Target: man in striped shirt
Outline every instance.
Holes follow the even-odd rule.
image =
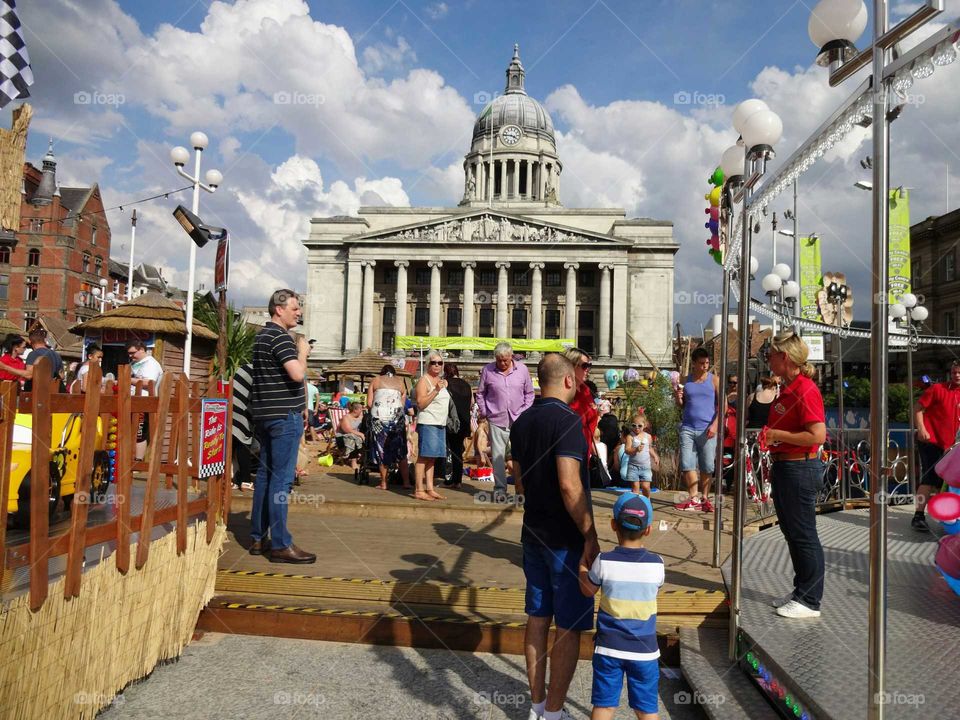
[[[251,554],[268,554],[271,562],[314,563],[317,555],[303,551],[294,544],[287,528],[287,500],[294,481],[299,444],[303,431],[303,415],[306,405],[304,385],[309,347],[307,339],[300,335],[295,343],[289,331],[297,326],[302,313],[297,294],[288,288],[273,292],[268,304],[271,319],[258,334],[254,343],[251,403],[252,415],[261,448],[259,468],[255,479],[251,523]]]
[[[232,449],[233,455],[237,460],[237,472],[233,479],[234,484],[239,490],[252,489],[253,485],[251,481],[251,448],[253,441],[253,424],[250,412],[250,396],[252,388],[252,373],[253,369],[251,363],[246,363],[237,369],[233,377]]]
[[[633,493],[624,493],[614,505],[612,524],[619,543],[615,550],[598,554],[589,571],[583,564],[580,568],[580,584],[583,595],[592,596],[602,590],[600,605],[598,612],[593,661],[592,720],[612,720],[619,704],[624,674],[627,678],[629,704],[639,720],[656,720],[658,709],[659,652],[656,633],[657,592],[664,582],[664,567],[662,557],[643,548],[643,538],[650,534],[653,512],[649,498]]]

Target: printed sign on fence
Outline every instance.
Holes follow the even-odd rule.
[[[201,420],[202,436],[202,444],[199,477],[204,478],[222,474],[225,470],[227,427],[227,401],[222,399],[203,399],[202,404]]]

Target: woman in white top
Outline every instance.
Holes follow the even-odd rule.
[[[419,500],[441,500],[446,498],[434,490],[434,466],[436,458],[446,458],[446,426],[449,410],[450,397],[447,387],[447,381],[442,377],[443,359],[439,352],[431,350],[427,356],[427,371],[420,379],[415,389],[415,399],[419,412],[417,419],[418,437],[418,455],[415,467],[415,488],[414,497]]]
[[[404,488],[410,489],[408,470],[404,409],[406,398],[406,387],[402,379],[397,376],[395,367],[389,363],[382,367],[379,375],[371,383],[367,392],[367,404],[371,411],[373,439],[373,455],[379,464],[380,482],[378,489],[387,490],[388,471],[394,464],[398,465]]]

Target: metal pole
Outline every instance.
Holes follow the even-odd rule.
[[[741,253],[739,277],[738,336],[738,374],[740,390],[737,397],[737,433],[734,508],[732,526],[730,615],[728,653],[730,660],[736,660],[740,619],[742,548],[742,529],[745,499],[747,442],[746,433],[746,393],[742,391],[746,386],[748,378],[747,368],[750,348],[749,312],[750,298],[750,266],[752,231],[752,220],[746,211],[752,195],[752,189],[745,186],[743,192],[743,212]],[[751,172],[748,148],[745,164],[747,175]]]
[[[798,222],[797,217],[797,186],[798,180],[793,181],[793,239],[793,258],[795,273],[798,284],[801,283],[801,275],[799,249]],[[801,294],[794,306],[794,313],[795,317],[800,317],[801,313],[802,295],[802,283],[801,286]]]
[[[886,410],[888,387],[887,351],[888,331],[888,307],[889,137],[887,83],[882,79],[888,52],[880,44],[880,37],[887,32],[889,21],[887,0],[874,0],[874,39],[872,65],[873,111],[873,160],[872,221],[873,257],[871,358],[872,366],[870,441],[871,449],[870,496],[869,587],[868,696],[869,720],[882,720],[884,716],[883,696],[885,685],[886,624],[886,540],[887,506],[879,500],[885,496],[888,421]]]
[[[839,458],[838,477],[840,485],[840,500],[844,508],[849,496],[848,476],[847,471],[845,425],[844,394],[843,351],[842,352],[843,302],[837,302],[837,323],[841,330],[836,336],[838,358],[837,373],[838,421],[838,444]]]
[[[917,331],[912,321],[908,321],[907,371],[909,434],[906,444],[908,451],[908,461],[909,493],[913,496],[916,492],[917,483],[916,468],[916,453],[914,401],[913,370],[912,358],[914,337]]]
[[[127,300],[132,299],[133,280],[134,272],[134,259],[135,237],[137,221],[137,212],[135,208],[132,213],[131,224],[131,233],[130,252],[128,272],[127,295]]]
[[[216,349],[219,368],[219,377],[225,381],[227,378],[227,326],[228,322],[227,313],[228,309],[227,302],[227,295],[225,289],[221,289],[218,293],[218,306],[219,330]]]
[[[186,332],[184,346],[183,372],[186,377],[190,378],[190,370],[192,350],[195,276],[196,254],[196,245],[192,240],[189,244],[189,262],[186,315]],[[202,151],[198,146],[195,150],[195,169],[193,178],[193,194],[192,211],[195,215],[199,215],[200,177],[200,168]]]
[[[717,446],[715,465],[714,500],[714,518],[713,567],[719,567],[720,561],[721,524],[722,513],[723,447],[725,436],[725,425],[723,415],[726,409],[726,400],[724,395],[721,399],[721,415],[718,419]],[[718,368],[722,392],[727,376],[729,300],[731,279],[729,271],[724,268],[723,275],[722,302],[722,323],[720,360]],[[732,217],[732,210],[728,210],[728,238],[733,226]],[[744,389],[740,388],[737,397]]]

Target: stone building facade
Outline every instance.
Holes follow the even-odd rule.
[[[392,352],[395,337],[403,335],[552,339],[569,338],[609,366],[647,366],[633,346],[631,335],[656,362],[670,363],[672,343],[675,244],[672,221],[628,218],[622,208],[565,208],[560,202],[561,162],[549,113],[525,91],[525,73],[516,48],[507,70],[506,88],[478,116],[464,164],[463,197],[457,208],[421,207],[362,207],[356,217],[313,218],[307,240],[308,266],[305,318],[307,335],[317,340],[310,360],[319,365],[349,357],[366,348]]]

